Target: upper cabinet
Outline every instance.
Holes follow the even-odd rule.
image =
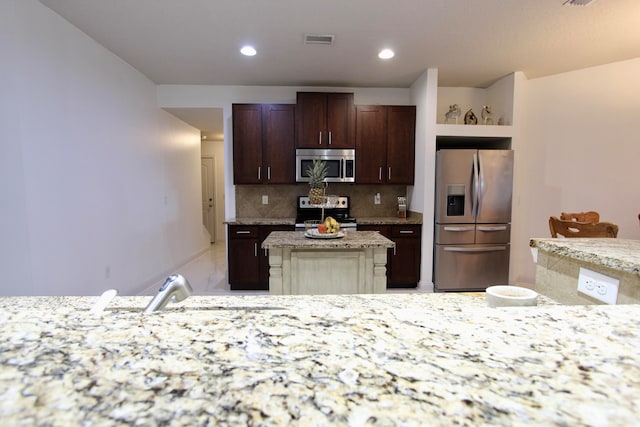
[[[415,106],[364,106],[358,105],[356,109],[356,183],[363,184],[405,184],[410,185],[414,184],[415,160],[415,131],[416,111]]]
[[[437,90],[437,102],[436,133],[440,136],[467,136],[490,137],[510,137],[513,131],[514,94],[515,78],[514,74],[509,74],[486,88],[454,87],[439,86]],[[465,115],[471,109],[477,120],[477,124],[465,124]],[[460,113],[456,120],[455,113],[446,116],[450,109],[454,105],[458,106]],[[483,117],[483,110],[486,105],[490,110],[490,114]]]
[[[353,93],[334,93],[298,92],[296,108],[296,148],[355,148],[355,127],[354,98]]]
[[[233,104],[232,109],[233,133],[234,184],[287,184],[295,182],[295,148],[294,144],[295,114],[295,106],[291,104]]]

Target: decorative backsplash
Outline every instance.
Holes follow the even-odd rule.
[[[236,199],[236,218],[295,218],[297,197],[307,195],[309,187],[307,184],[294,184],[292,185],[239,185],[235,187]],[[407,187],[403,185],[386,185],[336,184],[327,186],[327,194],[333,194],[343,196],[350,196],[351,209],[350,214],[355,217],[395,217],[397,213],[397,196],[407,196]],[[376,205],[373,198],[378,192],[380,196],[380,204]],[[265,194],[268,198],[268,204],[262,204],[262,199]]]

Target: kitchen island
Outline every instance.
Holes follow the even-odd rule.
[[[640,418],[640,367],[638,306],[562,306],[556,305],[495,309],[486,307],[484,298],[458,294],[393,294],[385,295],[192,297],[179,304],[170,304],[165,311],[143,316],[142,312],[150,297],[117,297],[101,317],[92,317],[88,311],[98,297],[0,297],[0,424],[13,426],[220,425],[467,425],[539,426],[546,425],[634,426]]]
[[[536,290],[564,304],[602,304],[602,302],[577,291],[579,273],[581,267],[619,280],[619,285],[617,297],[617,304],[640,304],[640,241],[614,238],[542,238],[530,240],[530,247],[534,250],[536,261]]]
[[[305,231],[274,231],[262,242],[262,248],[269,250],[269,292],[273,295],[342,294],[386,293],[386,275],[387,249],[395,246],[394,242],[374,231],[365,231],[341,230],[341,238],[313,238],[305,237]]]

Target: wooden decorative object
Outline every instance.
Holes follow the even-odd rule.
[[[567,238],[586,237],[605,237],[616,238],[618,233],[618,225],[608,222],[599,222],[595,224],[584,222],[580,222],[569,220],[562,220],[554,216],[549,218],[549,227],[552,237],[554,238],[558,237],[558,234]]]
[[[560,218],[561,220],[582,222],[595,224],[599,222],[600,218],[599,213],[594,211],[587,211],[589,212],[569,213],[562,212]]]

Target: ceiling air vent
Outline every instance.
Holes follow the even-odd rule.
[[[570,4],[568,5],[581,6],[585,6],[595,0],[565,0],[563,4],[563,5]]]
[[[308,34],[304,34],[304,40],[305,44],[313,44],[328,45],[332,45],[335,37],[334,35],[326,35]]]

